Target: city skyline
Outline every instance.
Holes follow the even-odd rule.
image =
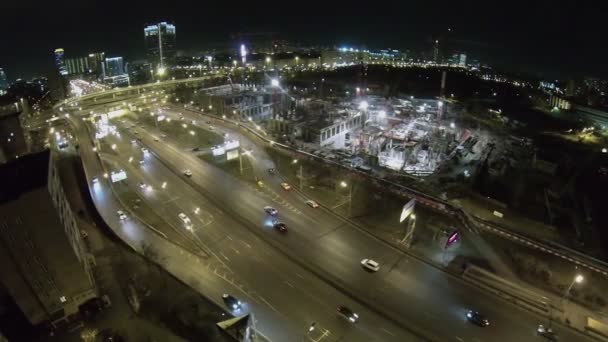
[[[112,25],[101,25],[108,19],[100,6],[76,3],[72,5],[69,1],[50,8],[21,8],[9,4],[2,12],[29,13],[31,17],[26,30],[14,30],[15,25],[24,25],[9,18],[0,24],[0,28],[14,32],[7,37],[7,43],[15,48],[8,54],[0,55],[0,66],[4,68],[10,80],[42,75],[50,69],[49,55],[57,46],[66,49],[66,59],[84,55],[91,51],[105,51],[110,55],[124,56],[126,61],[146,57],[145,41],[142,35],[143,27],[166,20],[179,28],[178,51],[193,52],[216,46],[229,45],[234,34],[240,32],[277,32],[281,38],[308,44],[339,45],[345,44],[381,48],[411,49],[417,51],[432,50],[435,37],[491,64],[535,75],[544,74],[557,77],[602,76],[606,73],[601,56],[606,52],[606,47],[598,43],[606,30],[599,25],[602,11],[581,6],[572,9],[570,5],[550,6],[528,4],[525,8],[503,5],[490,9],[472,3],[460,6],[442,5],[443,11],[425,4],[389,5],[383,9],[371,9],[363,16],[358,16],[356,7],[328,7],[326,11],[316,11],[307,16],[304,9],[301,13],[285,14],[269,3],[263,8],[239,7],[232,9],[225,5],[207,8],[194,18],[189,15],[192,5],[147,8],[126,5],[121,8],[121,18],[132,17],[137,13],[136,19],[112,21]],[[83,17],[78,16],[79,10],[88,14]],[[316,24],[309,26],[308,19]]]

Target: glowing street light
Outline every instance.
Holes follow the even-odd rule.
[[[159,67],[157,70],[157,74],[158,76],[162,76],[166,74],[166,68],[164,67]]]
[[[604,153],[608,153],[608,149],[606,148],[602,148],[601,152]]]
[[[195,131],[191,130],[190,129],[190,133],[189,131],[190,135],[194,136],[195,135]]]
[[[273,78],[272,80],[271,78],[271,86],[274,87],[279,87],[279,80],[277,78]]]
[[[575,276],[570,284],[566,290],[563,297],[562,298],[562,303],[565,299],[566,301],[569,295],[572,288],[575,284],[579,284],[583,282],[584,280],[584,276],[580,274],[575,275]]]
[[[366,101],[361,101],[358,108],[361,110],[367,110],[369,106],[368,102]]]
[[[161,186],[163,190],[164,189],[165,189],[167,185],[167,184],[166,180],[165,182],[163,182]]]
[[[349,185],[344,181],[341,181],[340,186],[344,188],[345,188]]]
[[[381,118],[385,118],[386,116],[386,112],[383,110],[382,110],[378,112],[378,116]]]
[[[454,122],[451,122],[450,124],[450,128],[454,129],[456,127]]]

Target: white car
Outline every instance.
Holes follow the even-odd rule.
[[[146,184],[142,182],[140,182],[139,185],[140,189],[144,189],[146,188]]]
[[[154,137],[153,141],[154,140],[156,142],[160,141],[159,140],[159,138],[158,137]]]
[[[123,211],[119,210],[118,209],[117,214],[120,220],[125,220],[127,217],[125,213]]]
[[[139,159],[139,164],[142,165],[146,162],[144,161],[146,160],[142,159],[140,161]]]
[[[130,143],[131,142],[133,144],[137,143],[137,140],[135,139],[131,139]]]
[[[375,272],[379,271],[380,267],[379,263],[371,259],[363,259],[361,262],[361,264],[364,268],[373,272]]]
[[[277,215],[278,211],[278,210],[274,208],[269,206],[265,206],[264,209],[264,211],[270,215],[274,216]]]
[[[193,176],[192,175],[192,172],[191,171],[187,169],[188,170],[186,170],[182,173],[185,173],[183,174],[189,177]]]
[[[284,182],[282,184],[281,182],[281,186],[284,190],[288,190],[287,191],[291,189],[291,187],[288,183]]]
[[[190,228],[192,224],[190,218],[186,215],[183,213],[179,213],[178,216],[181,221],[186,225],[186,227]]]
[[[143,149],[142,147],[142,151],[143,153],[147,153],[150,151],[148,149],[144,147]]]
[[[99,180],[98,179],[97,177],[93,177],[92,179],[92,183],[95,184],[97,184]]]
[[[307,200],[306,203],[308,205],[313,208],[316,208],[320,206],[315,202],[316,201],[311,200]]]

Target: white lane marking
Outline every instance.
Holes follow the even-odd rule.
[[[296,275],[302,279],[304,279],[304,277],[298,273],[295,273]]]
[[[225,260],[229,261],[229,259],[226,255],[225,256],[223,252],[220,252],[220,254]]]
[[[230,248],[232,249],[236,252],[235,253],[240,255],[240,254],[239,250],[233,247]]]
[[[252,246],[246,242],[241,240],[242,243],[249,248],[252,248]]]
[[[233,240],[231,236],[227,235],[227,238],[232,241]]]
[[[455,338],[459,341],[464,341],[464,339],[460,337],[456,336]]]
[[[260,296],[260,299],[266,304],[273,310],[277,312],[277,313],[281,313],[273,306],[264,298]]]
[[[392,336],[396,336],[395,334],[384,328],[381,328],[382,331]]]
[[[284,283],[292,288],[294,288],[294,285],[293,285],[287,281],[284,281]]]

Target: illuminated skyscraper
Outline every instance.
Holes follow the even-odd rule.
[[[175,26],[166,22],[162,22],[157,24],[147,26],[144,30],[148,61],[153,65],[157,67],[166,67],[174,62],[176,55],[176,33]]]
[[[88,59],[84,57],[79,57],[77,58],[71,58],[65,59],[65,63],[66,65],[68,74],[72,75],[73,74],[84,74],[89,72],[89,68]]]
[[[436,63],[440,63],[440,55],[439,44],[439,40],[435,40],[434,42],[433,49],[433,61]]]
[[[9,86],[6,74],[2,68],[0,68],[0,95],[1,95],[7,90]]]
[[[64,76],[68,74],[64,59],[64,50],[61,48],[59,48],[54,50],[54,62],[55,66],[61,75]]]
[[[97,53],[92,53],[88,55],[88,62],[89,72],[98,76],[99,77],[103,77],[102,72],[101,74],[102,68],[101,64],[104,62],[105,58],[105,53],[103,52],[95,52]]]
[[[115,57],[111,58],[106,58],[105,63],[105,73],[107,77],[117,76],[125,74],[124,67],[123,58],[121,57]]]

